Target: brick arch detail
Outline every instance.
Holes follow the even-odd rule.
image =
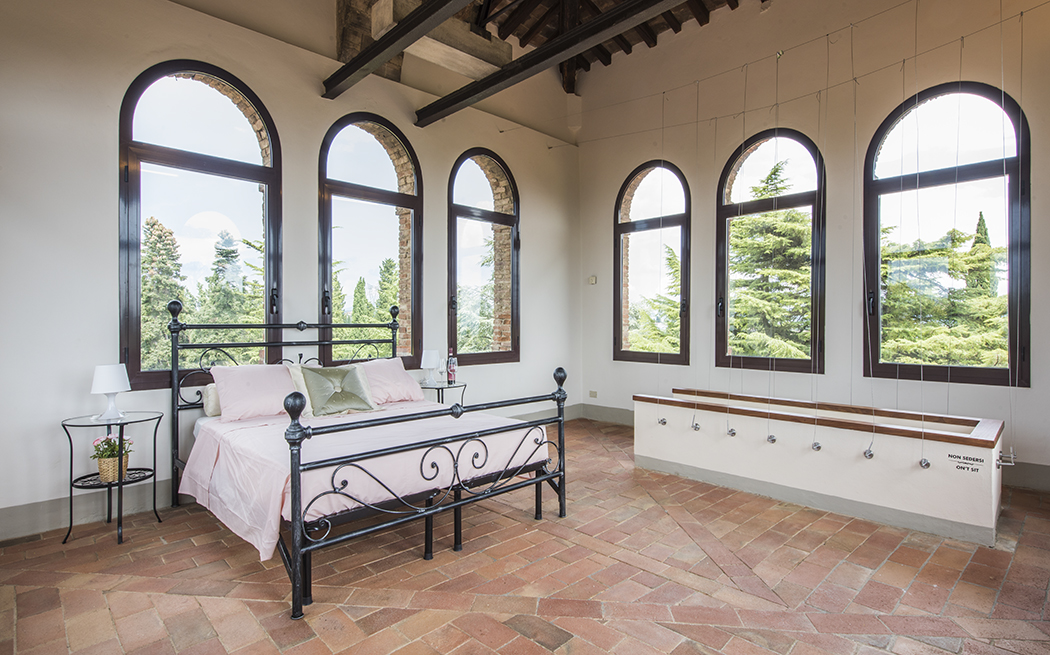
[[[178,79],[188,79],[199,82],[217,91],[231,101],[248,121],[259,143],[263,165],[272,166],[272,154],[270,140],[263,118],[256,108],[234,87],[221,79],[199,72],[174,73],[171,77]]]
[[[620,265],[621,285],[621,349],[626,350],[630,348],[629,340],[630,306],[629,264],[629,240],[625,239],[621,245],[621,261]],[[618,220],[623,223],[630,222],[631,210],[635,193],[647,176],[655,171],[657,167],[653,166],[636,175],[628,184],[624,191],[618,211]]]
[[[498,352],[513,350],[512,329],[512,248],[512,227],[498,224],[491,224],[494,248],[493,269],[494,284],[493,295],[493,337],[492,350]],[[508,174],[497,161],[487,155],[475,155],[469,159],[477,164],[484,174],[490,186],[493,196],[493,208],[495,212],[515,216],[515,200],[513,188]]]
[[[398,218],[398,262],[399,310],[398,353],[412,353],[411,331],[412,317],[412,232],[413,214],[410,208],[396,207],[395,212]],[[384,126],[375,122],[365,120],[351,124],[376,139],[390,158],[397,180],[397,192],[408,195],[416,195],[416,171],[414,162],[406,147],[397,136]]]

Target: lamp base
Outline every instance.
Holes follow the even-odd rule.
[[[427,369],[427,375],[423,383],[429,386],[434,386],[437,384],[434,376],[435,370],[433,369]]]
[[[115,404],[116,393],[107,393],[108,407],[104,412],[94,417],[95,420],[102,421],[115,421],[124,417],[124,413],[117,408]]]

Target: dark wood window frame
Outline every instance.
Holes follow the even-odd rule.
[[[140,371],[141,219],[141,163],[149,163],[212,175],[266,184],[266,228],[265,284],[267,291],[266,323],[281,323],[281,204],[281,148],[274,122],[258,96],[238,78],[214,65],[192,60],[172,60],[155,65],[142,73],[132,82],[124,96],[119,115],[119,251],[120,362],[126,363],[132,390],[170,388],[170,371]],[[143,93],[158,79],[182,72],[206,74],[232,86],[250,102],[265,124],[271,148],[271,166],[257,165],[133,140],[134,112]],[[280,361],[281,348],[267,348],[267,359],[271,362]],[[280,341],[281,336],[278,330],[267,330],[266,341]]]
[[[690,354],[690,323],[689,301],[690,297],[691,209],[691,193],[684,174],[677,166],[665,160],[651,160],[638,166],[627,176],[618,193],[615,206],[613,238],[614,242],[613,265],[614,292],[613,315],[613,360],[680,365],[688,365]],[[623,290],[622,285],[623,256],[622,235],[668,227],[679,227],[681,240],[679,257],[681,285],[680,304],[680,348],[678,353],[661,353],[634,351],[622,347],[623,334],[622,317]],[[632,182],[645,171],[656,168],[664,168],[676,176],[682,186],[685,204],[684,212],[634,221],[621,222],[620,215],[625,196]]]
[[[998,88],[978,82],[949,82],[926,89],[899,105],[883,122],[873,136],[866,154],[864,173],[864,292],[865,296],[864,375],[870,377],[1026,387],[1030,387],[1030,181],[1031,175],[1029,126],[1021,107],[1013,98]],[[1009,369],[956,366],[880,363],[881,353],[879,261],[881,257],[879,199],[882,194],[920,189],[1004,176],[1008,177],[1008,188],[1009,276],[1008,281]],[[997,103],[1012,121],[1015,135],[1016,156],[881,179],[874,179],[875,160],[882,142],[901,118],[929,99],[956,93],[976,95]]]
[[[414,150],[402,131],[386,118],[367,112],[356,112],[343,116],[330,127],[322,142],[319,159],[319,304],[320,312],[319,323],[331,323],[331,295],[333,257],[332,246],[332,197],[338,196],[412,210],[411,244],[412,258],[411,284],[412,288],[410,327],[411,333],[411,352],[400,355],[405,368],[418,368],[422,352],[423,236],[423,186],[420,162]],[[415,174],[414,194],[407,194],[327,178],[327,166],[331,144],[341,131],[348,126],[364,122],[374,123],[390,131],[405,149],[411,160]],[[341,364],[344,360],[333,360],[332,346],[325,345],[320,348],[320,360],[327,364]],[[332,329],[322,329],[319,336],[323,340],[332,339]],[[399,322],[405,319],[401,316]]]
[[[826,231],[825,216],[826,198],[824,161],[815,143],[801,132],[788,128],[773,128],[756,134],[746,140],[731,156],[721,174],[717,190],[716,253],[715,362],[717,367],[724,367],[820,374],[824,374],[825,304],[825,253]],[[801,207],[812,207],[811,254],[811,332],[810,357],[806,359],[728,355],[728,237],[728,223],[732,218],[760,213]],[[763,142],[776,137],[791,139],[804,147],[812,156],[816,170],[816,190],[739,203],[726,203],[725,192],[729,177],[741,158]]]
[[[520,236],[519,229],[520,203],[518,189],[512,173],[504,160],[495,153],[485,148],[472,148],[463,153],[455,162],[451,171],[448,187],[448,319],[447,330],[449,347],[456,353],[458,366],[516,362],[520,362]],[[458,353],[457,291],[457,221],[460,217],[472,219],[511,227],[511,350],[478,353]],[[492,159],[503,171],[509,183],[513,201],[513,215],[456,204],[453,202],[455,182],[460,168],[467,160],[480,155]]]

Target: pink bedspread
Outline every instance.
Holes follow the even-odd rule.
[[[225,423],[213,420],[201,427],[183,473],[179,491],[192,496],[235,533],[258,548],[261,560],[271,559],[278,540],[281,518],[290,519],[289,449],[284,434],[290,419],[285,415]],[[302,459],[305,463],[513,424],[519,421],[487,414],[469,413],[458,419],[443,417],[313,437],[303,442]],[[520,447],[525,429],[486,437],[487,455],[477,442],[467,445],[459,459],[460,475],[467,479],[513,467],[548,459],[548,446],[536,447],[535,439],[545,440],[545,432],[536,429]],[[437,480],[425,480],[420,470],[421,451],[389,455],[361,463],[363,467],[401,496],[451,484],[453,475],[452,456],[441,449],[428,456],[424,473],[431,478],[436,473],[429,463],[437,463]],[[444,407],[426,400],[388,404],[376,412],[302,420],[303,425],[322,426],[427,411]],[[359,470],[343,467],[335,481],[348,480],[347,492],[362,502],[374,503],[391,498],[389,492]],[[304,473],[302,497],[304,506],[319,493],[332,489],[332,468]],[[359,505],[346,497],[329,494],[308,509],[307,521]],[[458,452],[459,442],[451,445],[452,453]]]

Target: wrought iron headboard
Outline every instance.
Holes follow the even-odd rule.
[[[180,421],[179,411],[203,407],[203,395],[200,390],[196,391],[196,399],[191,401],[183,397],[183,387],[190,378],[206,376],[216,361],[205,362],[207,356],[211,353],[220,355],[234,364],[239,363],[227,350],[237,348],[306,347],[348,345],[357,347],[351,360],[370,359],[374,357],[359,357],[363,353],[374,351],[376,359],[380,356],[380,346],[390,346],[391,357],[397,356],[397,345],[399,325],[397,321],[399,310],[396,306],[390,308],[391,321],[387,323],[368,324],[364,323],[307,323],[303,322],[283,324],[190,324],[179,321],[179,315],[184,308],[180,300],[172,300],[166,306],[172,318],[168,325],[171,341],[171,438],[172,460],[172,506],[178,506],[178,491],[179,471],[185,467],[185,462],[180,459],[179,444]],[[302,332],[309,329],[324,330],[333,330],[339,328],[390,329],[390,338],[342,339],[313,339],[293,341],[234,342],[216,343],[184,343],[180,338],[183,333],[195,330],[283,330],[294,329]],[[179,355],[183,350],[200,350],[197,368],[179,370]],[[194,387],[204,382],[198,379],[193,382]],[[300,352],[299,363],[304,363]],[[316,360],[312,357],[304,361]]]

